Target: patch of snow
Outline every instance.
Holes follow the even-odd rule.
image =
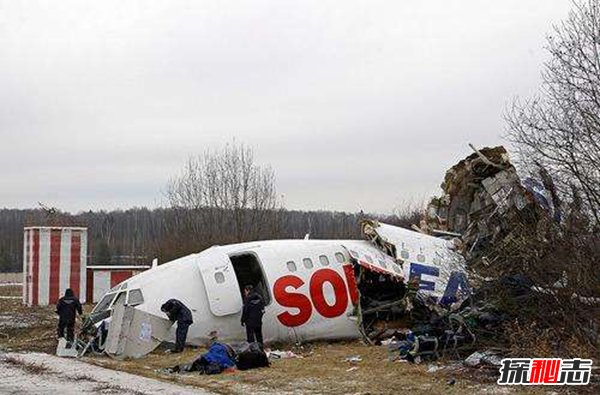
[[[139,395],[140,394],[174,395],[197,394],[206,395],[210,393],[202,389],[174,384],[96,366],[77,360],[60,358],[52,355],[37,353],[8,353],[0,355],[0,393],[58,393],[62,395],[102,393]],[[21,363],[25,365],[43,367],[37,372],[19,367]],[[7,357],[16,360],[17,364],[7,362]]]

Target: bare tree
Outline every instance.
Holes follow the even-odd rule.
[[[242,241],[260,238],[267,227],[273,224],[273,214],[280,206],[276,191],[274,171],[268,166],[261,166],[255,163],[253,151],[249,146],[233,142],[218,150],[209,150],[198,156],[189,158],[181,174],[170,180],[167,186],[166,195],[171,206],[182,211],[194,224],[195,231],[204,233],[209,232],[219,237],[222,243],[225,229],[229,228],[229,224],[233,225],[234,234],[230,241]]]
[[[520,164],[528,170],[547,169],[550,173],[563,197],[572,196],[572,188],[579,190],[585,210],[592,218],[596,226],[600,224],[600,0],[582,0],[573,2],[573,8],[566,20],[554,28],[553,33],[547,37],[547,50],[551,58],[544,64],[541,89],[536,97],[523,100],[516,99],[507,111],[508,135],[520,156]]]

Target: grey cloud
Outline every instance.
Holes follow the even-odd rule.
[[[254,145],[258,162],[270,163],[276,171],[279,188],[289,208],[322,208],[346,210],[388,211],[405,199],[418,199],[436,191],[446,168],[468,153],[467,142],[483,145],[499,144],[503,126],[501,115],[505,102],[516,94],[530,94],[538,84],[545,34],[568,13],[570,0],[494,1],[312,1],[298,2],[260,1],[104,1],[18,2],[0,0],[0,183],[0,206],[27,207],[40,200],[71,211],[159,204],[166,179],[177,172],[187,156],[233,139]]]

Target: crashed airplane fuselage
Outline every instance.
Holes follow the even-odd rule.
[[[166,318],[159,308],[167,300],[173,298],[180,300],[192,310],[194,324],[189,328],[188,342],[195,345],[203,342],[211,331],[217,331],[222,340],[242,340],[245,336],[245,330],[240,324],[242,305],[242,289],[250,283],[263,295],[266,305],[263,321],[263,332],[267,341],[298,341],[324,339],[356,338],[364,334],[361,317],[362,302],[369,292],[376,294],[385,289],[401,298],[409,278],[418,280],[420,291],[428,294],[438,301],[451,300],[464,288],[464,263],[460,255],[454,251],[453,242],[384,224],[374,223],[376,228],[369,241],[351,240],[284,240],[262,241],[214,247],[164,264],[137,275],[116,286],[104,296],[94,310],[95,315],[113,310],[120,305],[130,306],[149,315]],[[382,244],[393,245],[395,257],[383,248]],[[173,340],[175,332],[172,327],[165,340]],[[144,331],[152,330],[145,326]]]

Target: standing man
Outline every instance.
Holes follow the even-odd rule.
[[[243,311],[241,319],[241,325],[246,327],[247,341],[250,343],[257,342],[263,345],[262,326],[262,317],[264,313],[264,309],[265,305],[262,297],[259,293],[255,291],[253,285],[246,285],[244,289],[244,300]]]
[[[64,337],[65,328],[67,333],[66,338],[68,342],[72,342],[74,339],[74,329],[77,312],[80,316],[82,313],[82,307],[80,302],[71,289],[67,288],[63,297],[60,298],[56,307],[56,312],[59,316],[59,320],[57,333],[57,337],[60,338]]]
[[[166,313],[170,321],[177,322],[176,337],[176,345],[174,350],[171,351],[174,353],[178,353],[183,351],[189,327],[193,322],[191,311],[180,301],[176,299],[170,299],[161,306],[161,311]]]

